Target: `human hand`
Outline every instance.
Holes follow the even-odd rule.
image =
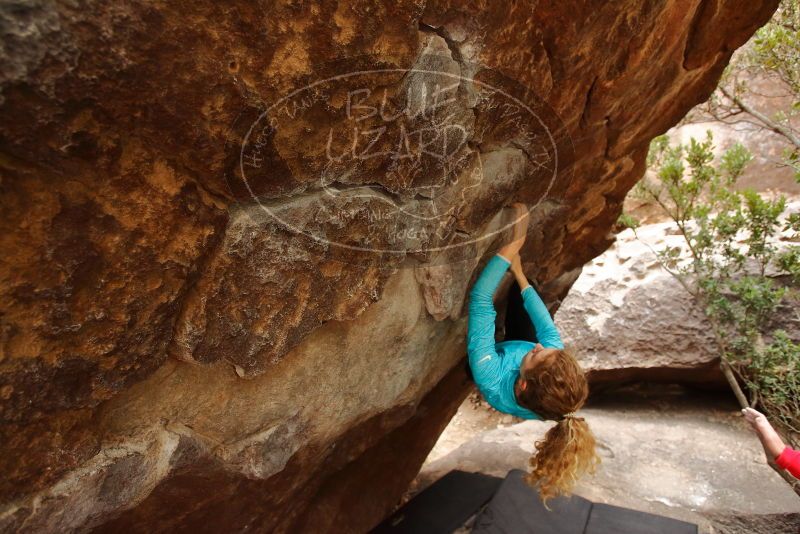
[[[746,421],[757,431],[761,432],[762,430],[767,428],[772,429],[771,425],[767,419],[763,414],[752,408],[749,407],[742,410],[742,413]]]
[[[505,257],[510,258],[519,253],[525,241],[529,220],[529,214],[527,206],[523,203],[515,203],[511,206],[514,210],[514,222],[511,241],[501,249],[499,253]]]
[[[767,456],[768,460],[774,460],[783,452],[785,445],[781,438],[763,414],[751,408],[744,408],[742,413],[747,421],[756,431]]]

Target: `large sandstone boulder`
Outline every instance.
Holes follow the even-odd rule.
[[[635,233],[629,229],[618,234],[616,242],[602,254],[586,265],[558,309],[555,317],[566,343],[574,349],[595,390],[628,382],[650,381],[688,384],[713,389],[730,389],[719,368],[719,351],[709,322],[701,307],[694,301],[678,280],[661,267],[656,252],[667,247],[681,249],[681,261],[688,261],[690,254],[674,223],[663,222],[640,226]],[[769,329],[781,329],[796,341],[800,341],[800,317],[792,311],[798,308],[797,298],[790,294],[786,296]],[[785,229],[772,244],[780,250],[796,240],[791,231]],[[788,202],[786,213],[800,213],[800,201]],[[771,268],[766,274],[781,278]]]
[[[674,277],[667,273],[658,262],[655,251],[667,246],[680,247],[684,240],[673,231],[672,223],[658,223],[637,229],[638,239],[630,229],[620,233],[614,245],[586,266],[556,313],[556,320],[567,344],[573,348],[596,389],[605,385],[646,380],[653,381],[691,383],[706,386],[727,387],[719,367],[719,354],[709,322],[702,310]]]
[[[584,263],[604,250],[625,194],[642,173],[648,142],[710,93],[730,56],[776,8],[777,0],[735,5],[719,1],[594,3],[532,2],[493,6],[455,2],[287,2],[253,1],[175,3],[6,1],[0,8],[0,169],[0,236],[0,514],[0,529],[24,531],[159,530],[357,531],[369,528],[391,509],[469,388],[462,374],[465,295],[479,265],[498,245],[506,222],[500,208],[514,198],[534,206],[529,242],[523,254],[529,274],[544,284],[548,301],[563,297]],[[388,123],[393,135],[375,138]]]

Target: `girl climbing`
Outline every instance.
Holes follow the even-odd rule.
[[[536,442],[536,451],[529,461],[531,469],[527,482],[537,486],[544,501],[551,497],[570,493],[578,477],[586,472],[594,472],[599,461],[595,451],[595,440],[584,419],[573,413],[582,407],[588,395],[588,386],[583,372],[573,355],[565,349],[559,334],[546,307],[523,273],[519,253],[525,239],[529,219],[527,207],[518,202],[514,205],[515,221],[512,240],[490,259],[475,283],[470,295],[467,342],[469,365],[477,387],[489,404],[499,411],[527,419],[554,420],[558,423],[546,433],[544,440]],[[495,313],[493,295],[510,266],[516,282],[509,294],[506,322],[505,341],[495,343]]]

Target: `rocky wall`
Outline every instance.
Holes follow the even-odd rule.
[[[351,1],[118,2],[29,0],[0,5],[0,240],[0,529],[25,531],[148,530],[354,531],[366,529],[390,511],[469,386],[458,373],[464,357],[464,301],[477,267],[500,243],[509,220],[500,209],[514,199],[532,206],[531,226],[523,257],[528,275],[538,281],[548,302],[563,297],[585,262],[605,250],[624,195],[642,173],[648,143],[709,95],[731,55],[776,9],[777,0],[731,3],[720,0],[467,2],[429,1]]]

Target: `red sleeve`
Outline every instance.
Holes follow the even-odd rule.
[[[782,468],[785,469],[796,478],[800,478],[800,451],[796,451],[787,446],[776,460],[777,465]]]

